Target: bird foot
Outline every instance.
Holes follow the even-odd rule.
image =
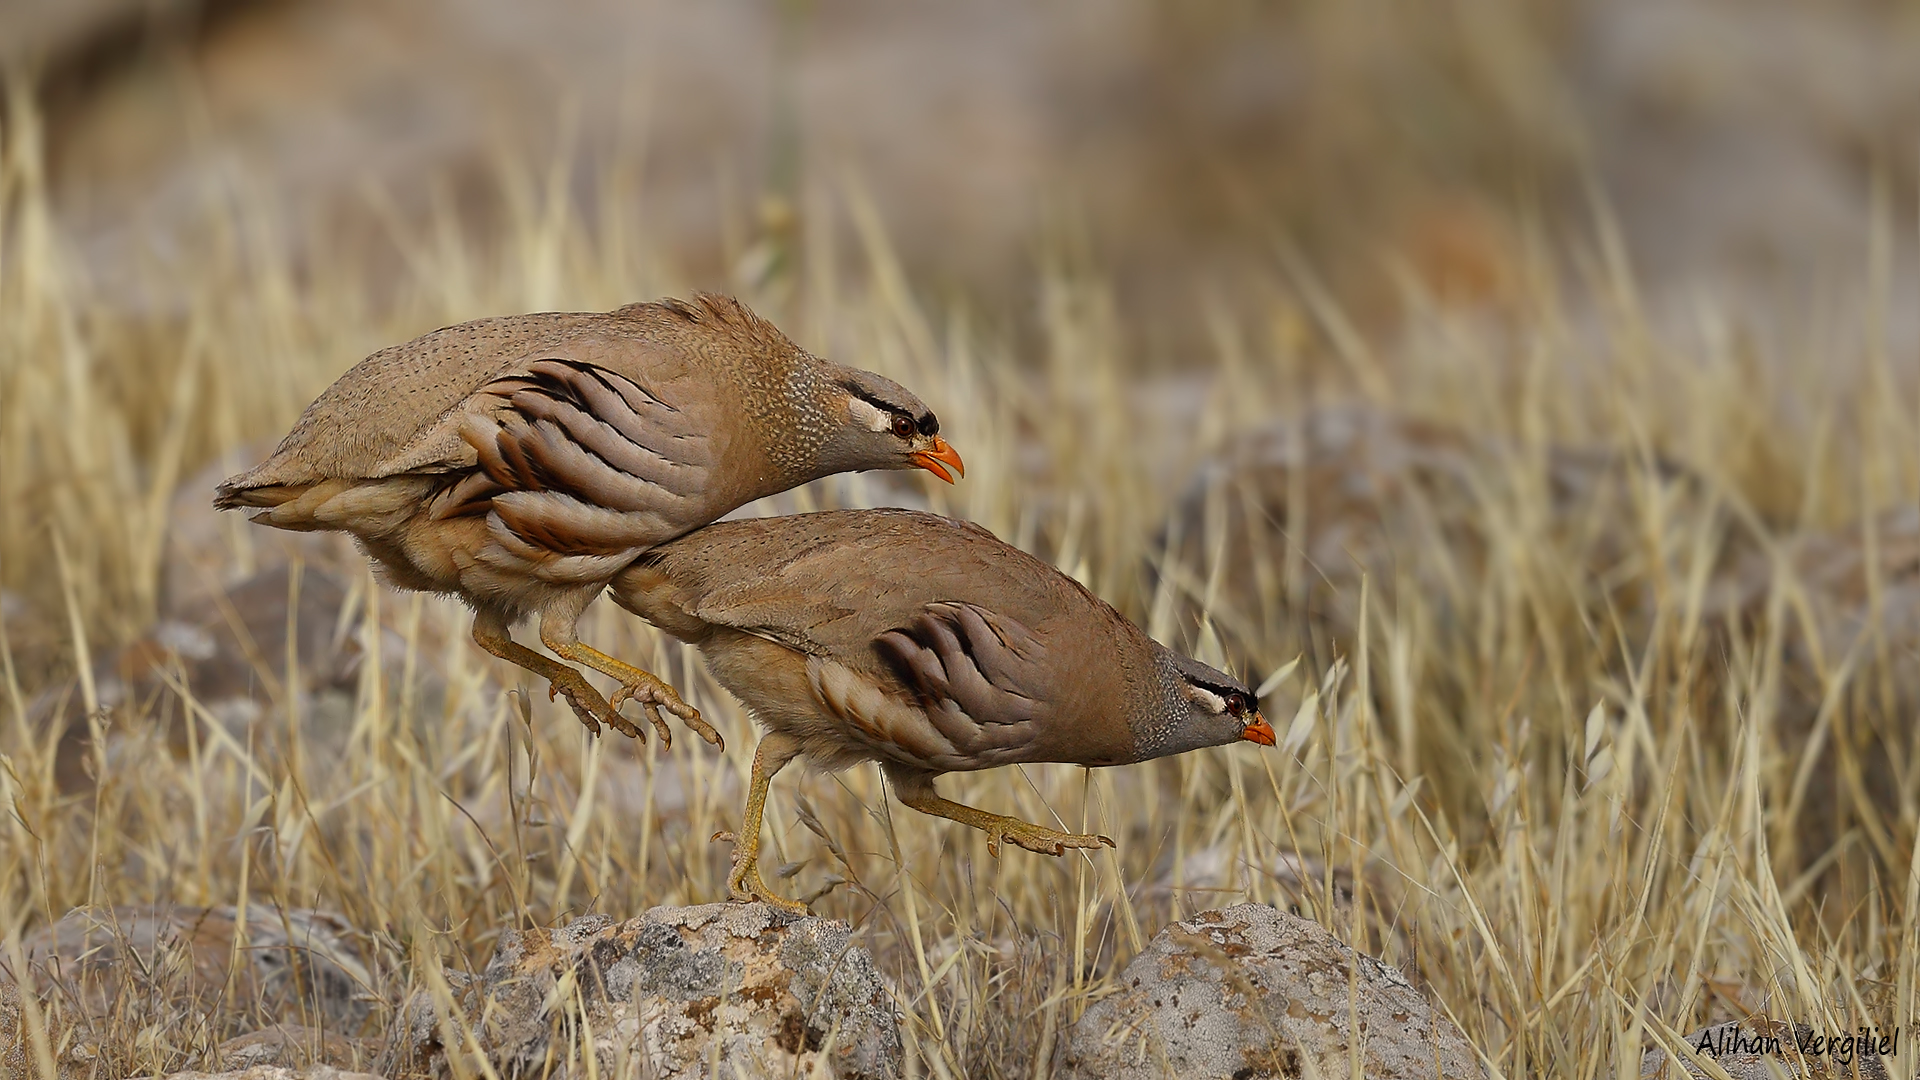
[[[729,895],[734,899],[748,902],[759,900],[779,909],[802,916],[812,915],[810,907],[804,903],[776,895],[765,883],[759,873],[756,854],[743,857],[740,847],[736,845],[733,868],[728,880]]]
[[[1003,818],[984,828],[987,833],[989,853],[996,858],[1000,855],[1000,845],[1003,840],[1012,842],[1020,847],[1037,853],[1060,856],[1068,849],[1090,849],[1103,845],[1109,848],[1116,846],[1112,839],[1103,835],[1075,834],[1063,832],[1011,818]]]
[[[615,730],[645,742],[645,733],[624,717],[578,672],[571,669],[563,668],[549,679],[549,699],[553,700],[564,694],[576,716],[592,735],[599,735],[603,721]]]
[[[624,702],[631,700],[640,704],[648,719],[661,736],[664,748],[671,747],[671,731],[659,710],[663,708],[678,717],[711,745],[724,751],[724,740],[718,731],[702,717],[698,710],[686,703],[672,686],[650,672],[634,669],[630,674],[622,673],[622,685],[610,700],[610,708],[616,712]]]

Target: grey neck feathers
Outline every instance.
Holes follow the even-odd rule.
[[[1151,690],[1147,697],[1146,708],[1133,726],[1139,761],[1195,750],[1207,743],[1189,743],[1193,735],[1187,723],[1190,713],[1183,689],[1185,679],[1163,652],[1155,649]]]
[[[753,421],[765,457],[782,488],[814,479],[832,470],[821,470],[821,452],[841,425],[833,418],[828,402],[833,388],[825,364],[802,352],[797,356],[741,372],[738,408]]]
[[[1209,747],[1226,745],[1239,740],[1245,727],[1244,720],[1224,714],[1210,715],[1195,708],[1187,693],[1188,683],[1171,653],[1156,644],[1154,651],[1154,683],[1146,711],[1133,728],[1140,761]]]

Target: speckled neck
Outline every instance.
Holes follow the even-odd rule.
[[[1164,653],[1156,649],[1151,667],[1151,677],[1132,725],[1139,760],[1147,760],[1200,748],[1204,743],[1185,745],[1183,726],[1190,712],[1180,690],[1184,681],[1178,670]]]
[[[830,403],[834,396],[829,365],[803,352],[763,369],[756,378],[752,373],[743,373],[742,410],[753,419],[757,432],[780,434],[759,440],[765,459],[783,489],[824,475],[819,463],[820,453],[845,419],[832,416]]]
[[[836,428],[830,405],[834,391],[833,366],[805,351],[768,322],[740,308],[705,307],[700,313],[707,330],[689,335],[686,345],[735,397],[722,406],[736,411],[748,421],[739,428],[745,442],[735,449],[759,460],[754,490],[765,496],[817,478],[819,453]]]

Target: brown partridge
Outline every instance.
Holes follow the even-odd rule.
[[[1074,580],[975,525],[908,510],[830,512],[718,523],[648,551],[612,582],[615,602],[701,650],[714,677],[748,707],[763,730],[729,883],[732,895],[799,908],[769,892],[756,867],[759,832],[769,780],[796,755],[828,770],[877,759],[904,805],[987,831],[995,855],[1002,839],[1043,854],[1113,843],[1104,837],[1066,833],[944,800],[932,782],[941,773],[1031,762],[1119,765],[1244,740],[1272,746],[1275,736],[1243,682],[1164,648]]]
[[[720,736],[665,681],[577,641],[576,621],[612,578],[648,548],[694,530],[753,500],[842,471],[923,468],[950,482],[962,466],[926,405],[890,379],[815,358],[734,299],[700,294],[692,300],[634,304],[608,313],[549,313],[485,319],[440,330],[365,358],[317,398],[268,460],[218,486],[216,507],[253,509],[252,521],[285,529],[349,531],[398,587],[458,594],[476,610],[473,637],[480,646],[546,679],[594,733],[602,722],[637,738],[645,735],[617,709],[632,697],[666,740],[671,739],[659,708],[679,716],[717,746]],[[617,678],[622,687],[610,703],[574,669],[511,640],[510,626],[530,613],[540,616],[540,638],[554,653]]]

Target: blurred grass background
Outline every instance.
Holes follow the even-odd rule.
[[[901,989],[920,1075],[1040,1076],[1050,1040],[1167,917],[1252,897],[1302,910],[1417,976],[1504,1075],[1597,1076],[1667,1033],[1759,1009],[1836,1030],[1913,1022],[1920,778],[1912,737],[1920,646],[1920,443],[1914,255],[1920,9],[1910,3],[1593,2],[955,5],[803,2],[532,7],[486,1],[64,5],[20,1],[0,10],[8,84],[0,154],[0,606],[6,699],[0,899],[9,938],[81,904],[262,902],[339,909],[375,943],[378,1028],[429,966],[480,964],[503,927],[721,897],[725,860],[704,837],[735,822],[750,725],[689,656],[603,603],[590,640],[664,665],[729,735],[729,754],[583,741],[571,719],[469,648],[454,605],[381,590],[348,548],[263,535],[205,509],[212,481],[253,461],[329,381],[372,349],[481,314],[610,306],[701,287],[738,293],[813,350],[895,376],[935,405],[971,470],[958,488],[838,478],[756,511],[905,501],[972,518],[1055,561],[1166,639],[1259,680],[1302,658],[1266,704],[1285,742],[1097,773],[1048,766],[950,779],[950,795],[1121,839],[1090,859],[988,858],[978,837],[888,809],[873,772],[783,780],[770,813],[773,844],[819,911],[854,920]],[[182,1067],[243,1021],[131,1010],[97,1033],[101,1055],[132,1070]]]

